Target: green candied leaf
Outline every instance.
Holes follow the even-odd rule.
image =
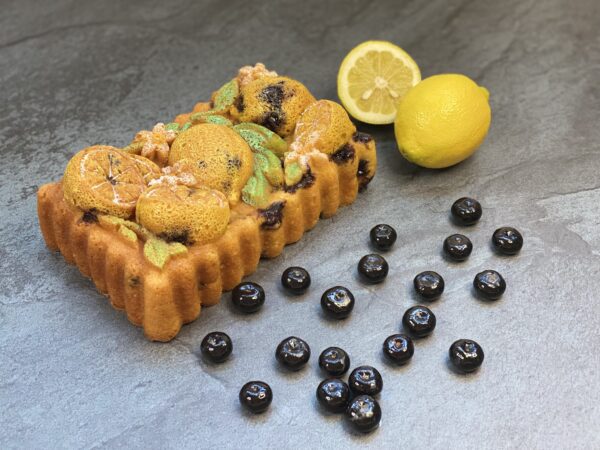
[[[158,268],[162,269],[168,260],[170,256],[169,248],[169,244],[162,240],[157,238],[152,238],[145,242],[144,249],[144,254],[147,260]]]
[[[219,125],[232,126],[232,122],[228,119],[222,116],[216,115],[208,115],[210,116],[206,116],[206,123],[210,123]]]
[[[119,225],[119,226],[118,230],[120,234],[128,240],[132,242],[137,242],[138,238],[137,234],[129,228],[123,225]]]
[[[301,180],[303,175],[303,171],[301,167],[297,162],[290,163],[292,164],[285,165],[285,184],[288,186],[293,186]]]
[[[261,167],[263,173],[273,187],[279,187],[283,185],[284,180],[284,176],[282,168],[280,159],[272,152],[266,149],[262,149],[259,154],[263,155],[266,159],[267,163],[266,167]]]
[[[256,207],[264,207],[267,203],[269,191],[268,188],[269,184],[260,167],[266,167],[268,164],[267,158],[260,154],[254,154],[254,160],[255,168],[254,173],[250,178],[242,190],[242,200],[246,203]]]
[[[129,229],[137,235],[142,237],[143,239],[147,240],[153,237],[152,233],[137,223],[114,216],[108,215],[101,215],[98,217],[100,224],[107,224],[112,226],[123,227]]]
[[[193,124],[202,123],[210,123],[220,125],[233,126],[232,122],[228,119],[222,116],[217,114],[213,111],[203,111],[205,112],[195,113],[190,116],[190,120]]]
[[[233,128],[246,142],[253,151],[256,151],[264,147],[265,139],[263,135],[253,130],[246,129],[238,127],[240,126],[236,124]]]
[[[280,136],[263,126],[249,122],[245,122],[234,126],[234,130],[243,138],[244,138],[251,148],[258,151],[258,147],[264,147],[271,151],[279,157],[283,157],[285,152],[288,150],[288,145]]]
[[[229,109],[233,104],[239,93],[239,86],[236,78],[226,83],[216,92],[213,103],[213,110],[215,111],[222,112]]]
[[[211,110],[207,110],[209,111],[203,111],[194,113],[189,116],[189,120],[193,123],[200,122],[205,122],[206,117],[211,115],[215,115],[215,111]]]
[[[188,121],[189,122],[184,123],[181,128],[180,131],[181,132],[185,131],[186,130],[192,126],[192,123]]]
[[[178,132],[179,130],[179,124],[175,122],[172,122],[165,125],[165,129],[169,131],[173,131]]]
[[[169,255],[173,256],[176,255],[180,254],[185,253],[189,250],[188,249],[184,244],[177,242],[173,242],[168,245],[169,249]]]

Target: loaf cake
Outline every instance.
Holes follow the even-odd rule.
[[[191,112],[177,116],[170,124],[157,123],[151,130],[139,131],[130,144],[122,148],[100,145],[91,146],[75,154],[67,165],[62,180],[41,186],[38,192],[38,213],[41,230],[48,248],[61,253],[66,261],[77,266],[83,275],[91,278],[100,292],[107,295],[113,307],[124,310],[132,323],[142,328],[150,340],[169,341],[177,335],[182,325],[197,319],[202,307],[217,304],[223,291],[231,290],[246,276],[255,271],[261,257],[271,258],[280,254],[286,244],[296,242],[323,217],[333,216],[339,207],[353,202],[358,192],[367,186],[376,171],[375,143],[369,135],[358,132],[341,105],[328,100],[316,100],[302,83],[268,70],[259,63],[241,68],[237,76],[213,93],[209,102],[198,102]]]

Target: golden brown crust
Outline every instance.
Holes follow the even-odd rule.
[[[231,290],[245,276],[255,271],[261,256],[270,258],[279,255],[285,245],[299,240],[305,232],[316,224],[320,216],[327,217],[334,215],[339,207],[353,202],[358,192],[361,176],[371,178],[375,170],[375,146],[372,140],[365,143],[352,140],[349,144],[354,150],[351,157],[336,160],[334,155],[315,154],[310,156],[309,163],[311,180],[305,180],[304,185],[274,194],[270,209],[249,214],[242,204],[234,210],[225,234],[215,241],[207,244],[188,246],[188,252],[171,258],[161,271],[144,258],[141,242],[131,242],[115,230],[101,226],[95,213],[83,212],[65,202],[61,182],[42,185],[38,192],[38,214],[41,230],[46,243],[51,250],[60,251],[67,262],[77,265],[82,274],[91,278],[99,291],[108,296],[114,308],[125,310],[128,318],[133,324],[143,327],[145,335],[151,340],[168,341],[175,337],[183,324],[191,322],[199,316],[202,306],[209,306],[218,302],[223,291]],[[367,174],[359,175],[360,161],[369,161]]]

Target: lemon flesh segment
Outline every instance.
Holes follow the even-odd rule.
[[[405,51],[391,43],[383,41],[369,41],[358,46],[349,53],[341,64],[338,76],[338,94],[344,106],[353,117],[364,122],[374,124],[388,124],[394,121],[397,105],[411,87],[417,84],[421,78],[420,72],[415,62]]]

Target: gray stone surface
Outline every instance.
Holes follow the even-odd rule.
[[[600,310],[596,281],[600,276],[600,147],[600,3],[596,1],[463,1],[291,2],[159,1],[147,2],[15,1],[3,2],[0,18],[0,138],[3,163],[0,167],[0,448],[344,448],[368,445],[377,448],[600,448],[599,344]],[[308,84],[317,97],[336,98],[336,72],[341,59],[353,45],[370,38],[392,39],[413,54],[425,77],[440,72],[463,72],[490,89],[493,119],[489,136],[476,156],[454,168],[435,172],[412,167],[396,152],[392,127],[360,127],[376,136],[381,165],[376,179],[356,203],[321,223],[280,257],[263,263],[252,279],[264,285],[269,297],[261,313],[247,318],[231,311],[227,300],[208,310],[169,344],[151,343],[101,296],[79,272],[45,248],[37,224],[35,195],[38,185],[59,178],[71,154],[92,143],[126,144],[135,132],[188,109],[245,64],[261,61]],[[380,400],[385,416],[379,430],[365,437],[351,433],[338,416],[324,415],[317,406],[313,391],[322,375],[316,368],[316,354],[333,344],[346,348],[355,364],[370,363],[380,368],[386,383]],[[382,339],[399,330],[403,310],[417,302],[411,291],[412,276],[425,269],[437,270],[446,278],[447,292],[433,307],[439,322],[434,335],[418,342],[414,359],[406,368],[391,368],[379,356]],[[442,238],[459,229],[448,220],[451,201],[468,193],[485,205],[480,224],[466,230],[476,247],[468,263],[451,264],[440,256]],[[378,222],[390,222],[399,231],[399,243],[387,256],[392,270],[384,285],[369,288],[356,281],[355,264],[368,250],[368,229]],[[279,372],[272,355],[277,342],[294,333],[310,342],[314,355],[307,370],[292,374]],[[447,348],[460,337],[472,337],[483,345],[487,357],[480,372],[459,377],[447,367]],[[323,289],[342,282],[356,294],[357,306],[350,320],[332,323],[321,318],[318,300]],[[237,390],[248,379],[262,379],[272,384],[275,400],[268,414],[251,418],[238,407]],[[233,358],[223,366],[209,366],[198,357],[201,337],[216,328],[230,333],[236,346]],[[505,275],[509,287],[502,300],[488,305],[473,298],[470,287],[475,272],[493,267]],[[507,223],[523,231],[526,245],[518,257],[499,257],[488,247],[492,230]],[[281,271],[293,263],[309,268],[315,284],[305,297],[289,298],[277,287]]]

